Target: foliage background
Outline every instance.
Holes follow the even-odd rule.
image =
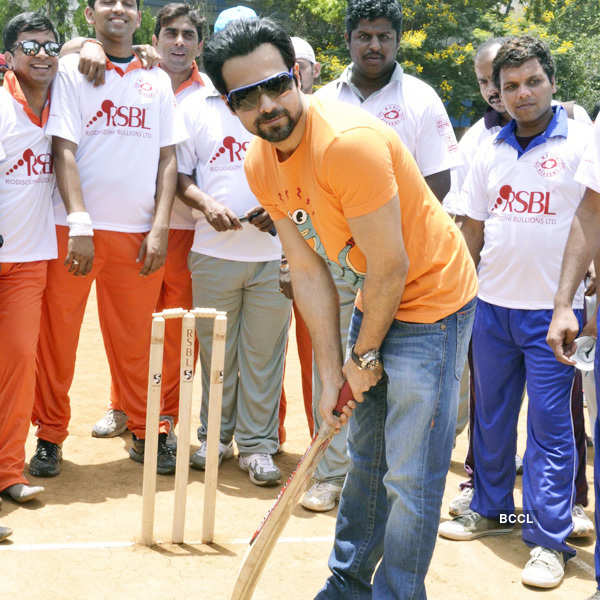
[[[406,72],[416,75],[434,87],[446,103],[451,116],[471,120],[484,109],[473,74],[473,59],[476,46],[490,36],[528,34],[541,37],[551,46],[557,65],[557,97],[564,100],[575,100],[589,111],[600,101],[600,0],[509,0],[494,2],[487,0],[407,0],[402,2],[404,14],[403,34],[398,58]],[[344,17],[347,0],[242,0],[243,4],[251,5],[259,14],[274,17],[283,22],[291,33],[305,38],[312,44],[323,67],[321,80],[324,84],[339,75],[349,60],[344,38]],[[78,35],[93,35],[82,14],[87,0],[80,0],[76,11],[69,10],[69,0],[0,0],[0,29],[27,4],[32,9],[45,11],[56,24],[63,39]],[[149,8],[142,8],[142,25],[135,37],[136,43],[150,43],[153,28],[153,18]],[[190,0],[205,12],[211,13],[211,0]]]

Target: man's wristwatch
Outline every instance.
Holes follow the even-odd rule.
[[[368,351],[361,355],[356,354],[354,344],[351,349],[351,357],[353,361],[358,367],[360,369],[376,369],[383,366],[383,362],[381,354],[379,350],[373,349]]]

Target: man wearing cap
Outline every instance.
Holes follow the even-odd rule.
[[[299,66],[300,77],[301,81],[301,91],[307,94],[312,94],[314,90],[314,86],[315,82],[319,77],[321,69],[321,64],[316,61],[315,54],[313,48],[306,40],[298,37],[291,37],[296,57],[296,61]]]
[[[205,86],[186,97],[179,107],[190,138],[177,148],[180,189],[183,198],[197,213],[194,238],[188,261],[191,270],[194,304],[228,311],[220,437],[219,460],[233,457],[233,438],[239,451],[239,467],[248,472],[251,481],[259,486],[277,485],[282,476],[272,458],[279,448],[278,430],[278,407],[282,389],[283,367],[291,304],[279,291],[279,269],[281,250],[279,238],[268,233],[274,224],[250,190],[243,169],[246,150],[253,137],[231,112],[217,90],[208,82]],[[200,347],[203,397],[198,434],[200,447],[191,458],[192,468],[205,469],[210,356],[212,343],[212,323],[200,318],[196,325]],[[227,27],[231,21],[256,17],[255,13],[239,10],[235,7],[220,14],[215,23],[215,34]]]

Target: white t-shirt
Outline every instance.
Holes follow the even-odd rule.
[[[574,213],[584,193],[584,186],[574,181],[573,176],[583,153],[581,141],[585,137],[588,127],[567,118],[562,108],[560,121],[569,125],[567,137],[550,137],[543,143],[529,150],[519,158],[517,150],[507,142],[493,138],[484,143],[473,164],[463,187],[468,216],[476,220],[484,221],[484,241],[478,270],[479,280],[479,298],[493,304],[514,309],[551,309],[559,279],[562,257]],[[580,286],[573,303],[574,308],[583,308],[583,286]]]
[[[243,126],[238,118],[234,116],[216,91],[208,94],[201,90],[187,96],[182,102],[180,108],[190,138],[177,147],[178,168],[180,172],[191,176],[195,168],[197,186],[204,192],[233,211],[237,216],[242,216],[260,204],[249,188],[243,167],[246,150],[253,136]],[[193,211],[197,218],[192,251],[222,259],[250,262],[280,260],[281,246],[278,238],[259,230],[248,222],[243,223],[243,229],[217,232],[199,211]]]
[[[155,205],[155,193],[160,149],[177,143],[186,138],[185,132],[175,119],[175,100],[168,75],[158,67],[148,70],[142,69],[138,60],[131,61],[125,73],[108,61],[104,85],[95,88],[78,70],[79,55],[73,54],[60,59],[58,72],[52,87],[52,102],[47,128],[48,135],[61,137],[77,144],[76,157],[84,201],[95,229],[129,232],[145,232],[151,228]],[[66,213],[57,188],[54,199],[56,223],[66,225]]]
[[[461,216],[466,215],[466,207],[461,190],[468,173],[470,166],[488,138],[494,137],[501,129],[501,125],[490,124],[489,129],[486,125],[486,118],[484,117],[471,126],[464,134],[458,144],[460,156],[462,164],[451,171],[451,187],[443,202],[443,206],[448,213]],[[587,125],[591,125],[591,119],[583,107],[573,104],[573,119]],[[551,104],[556,105],[561,104],[554,99]]]
[[[418,78],[403,73],[401,66],[397,64],[390,80],[386,85],[363,100],[358,90],[350,83],[351,65],[345,69],[341,76],[316,92],[316,96],[332,98],[361,107],[394,129],[415,159],[423,176],[427,176],[456,167],[460,164],[457,141],[450,121],[443,103],[433,88]]]
[[[575,180],[582,185],[591,189],[600,194],[600,118],[598,118],[591,132],[591,136],[585,150],[583,157],[575,175]]]
[[[55,184],[51,151],[50,138],[46,136],[43,126],[36,125],[26,113],[23,105],[4,88],[0,88],[0,230],[4,243],[0,250],[0,263],[13,262],[29,262],[57,258],[57,246],[52,205],[52,191]],[[14,76],[7,73],[7,77]]]
[[[481,118],[465,132],[458,144],[459,152],[461,161],[461,165],[451,171],[451,187],[443,202],[443,207],[448,213],[461,216],[466,214],[466,208],[461,190],[470,168],[471,164],[477,156],[486,141],[494,137],[501,129],[501,125],[494,125],[489,128],[486,127],[485,119]]]
[[[170,226],[171,229],[185,230],[195,230],[195,219],[192,213],[192,209],[184,203],[176,196],[174,201],[171,215]],[[194,62],[191,76],[175,91],[175,95],[178,107],[186,96],[197,91],[205,88],[207,83],[211,83],[207,75],[199,72],[196,63]]]

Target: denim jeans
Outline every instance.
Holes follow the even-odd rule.
[[[457,410],[459,383],[465,363],[476,303],[473,299],[462,309],[435,323],[425,324],[394,321],[383,341],[381,349],[387,380],[381,382],[367,393],[363,403],[357,405],[349,422],[348,447],[351,463],[339,505],[334,546],[328,562],[332,574],[316,598],[348,600],[376,599],[383,600],[414,600],[426,598],[424,581],[434,548],[439,523],[441,503],[453,444]],[[355,308],[350,329],[348,344],[354,344],[360,329],[363,314]],[[373,573],[380,559],[380,563],[371,584]]]

